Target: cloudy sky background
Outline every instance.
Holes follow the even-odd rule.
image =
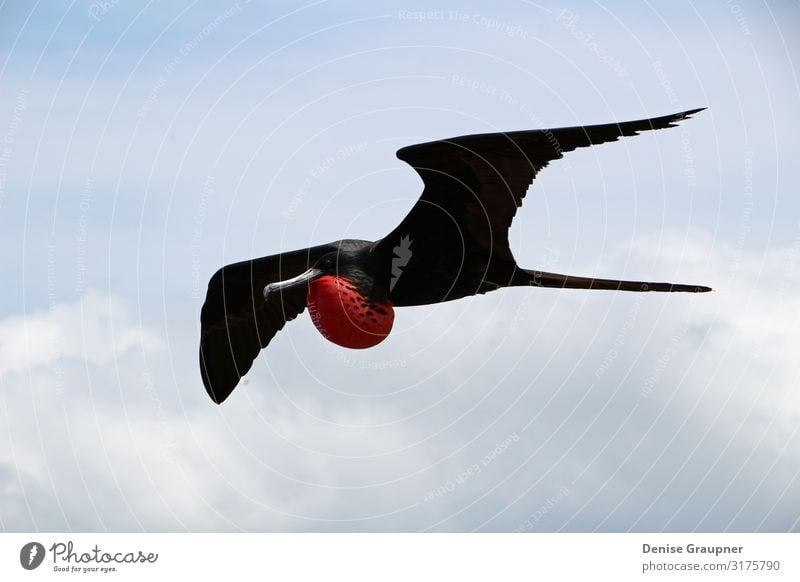
[[[0,313],[0,528],[5,530],[148,531],[473,531],[797,531],[800,527],[800,201],[800,86],[797,73],[799,6],[796,2],[548,3],[417,2],[396,4],[323,1],[307,4],[241,1],[237,3],[133,2],[3,3],[0,9],[0,235],[3,247]],[[587,124],[654,116],[702,106],[710,109],[674,128],[568,154],[539,175],[511,231],[512,247],[521,265],[574,274],[709,284],[717,291],[702,296],[515,289],[436,306],[398,310],[393,335],[371,351],[349,351],[325,342],[305,314],[279,334],[229,400],[218,408],[204,394],[197,366],[199,315],[208,278],[221,264],[344,238],[378,238],[393,228],[419,195],[420,179],[393,154],[402,145],[467,133]]]

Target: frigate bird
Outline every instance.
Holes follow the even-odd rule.
[[[550,162],[575,149],[617,140],[644,131],[670,127],[703,109],[696,109],[651,119],[565,128],[468,135],[404,147],[395,154],[414,168],[424,183],[423,193],[404,219],[385,237],[376,241],[347,239],[224,266],[211,277],[201,315],[200,368],[206,391],[217,404],[226,399],[276,333],[308,307],[314,325],[328,341],[349,348],[369,348],[384,340],[393,328],[394,308],[434,304],[514,286],[665,292],[710,292],[707,286],[581,277],[519,267],[509,247],[508,233],[512,220],[535,176]]]

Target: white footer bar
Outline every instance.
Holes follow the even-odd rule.
[[[471,580],[728,580],[800,581],[800,534],[365,534],[121,534],[87,533],[0,533],[0,580],[176,580],[199,576],[203,579],[303,581],[312,580],[380,581]]]

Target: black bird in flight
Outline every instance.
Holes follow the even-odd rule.
[[[433,304],[513,286],[671,292],[708,292],[708,286],[588,278],[519,268],[509,247],[508,233],[512,220],[534,178],[548,163],[577,148],[608,142],[643,131],[672,127],[702,108],[651,119],[580,127],[469,135],[403,147],[396,156],[413,167],[425,183],[422,195],[396,229],[379,241],[348,239],[224,266],[211,277],[201,315],[200,365],[203,382],[210,397],[219,404],[229,396],[256,357],[284,325],[308,308],[316,328],[330,341],[350,349],[375,346],[389,335],[394,319],[393,307]]]

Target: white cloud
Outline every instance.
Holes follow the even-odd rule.
[[[42,366],[52,366],[60,359],[80,359],[95,365],[107,365],[134,348],[152,350],[162,345],[159,337],[143,329],[141,325],[133,319],[128,305],[122,299],[106,296],[92,289],[75,301],[58,304],[54,302],[49,310],[38,310],[26,315],[8,317],[0,322],[0,373],[20,372]]]

